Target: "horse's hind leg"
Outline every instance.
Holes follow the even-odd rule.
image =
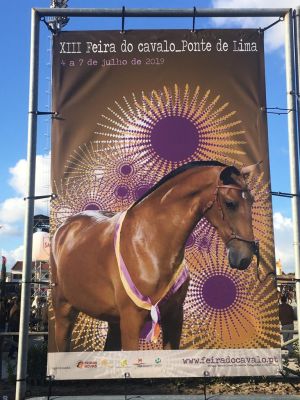
[[[106,341],[104,349],[104,351],[116,351],[121,350],[121,338],[120,323],[109,323],[108,325],[108,329]]]
[[[58,281],[57,272],[57,268],[55,260],[51,251],[50,255],[51,275],[52,291],[51,295],[54,315],[55,321],[54,328],[55,326],[55,339],[57,351],[62,352],[66,352],[70,351],[71,337],[74,324],[78,313],[65,299]]]
[[[60,352],[69,352],[70,350],[72,332],[76,318],[79,313],[66,301],[61,299],[57,300],[54,303],[55,328],[55,339],[57,350]]]

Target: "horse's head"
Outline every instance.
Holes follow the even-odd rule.
[[[247,268],[251,262],[253,255],[256,254],[258,248],[254,238],[252,226],[252,215],[251,210],[253,199],[245,181],[245,174],[234,167],[224,167],[221,172],[215,189],[214,198],[205,214],[210,223],[217,229],[227,247],[229,263],[232,268],[243,270]]]

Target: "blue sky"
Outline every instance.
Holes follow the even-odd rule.
[[[27,0],[15,2],[3,2],[2,7],[1,35],[0,49],[2,56],[0,82],[2,95],[0,99],[1,105],[1,138],[0,179],[1,183],[0,200],[0,253],[8,257],[8,267],[12,266],[16,260],[22,259],[24,204],[23,198],[26,190],[27,119],[28,107],[30,26],[30,13],[32,7],[47,8],[51,0]],[[273,28],[266,32],[266,65],[267,99],[268,107],[286,107],[286,94],[283,38],[284,36],[283,23],[279,23]],[[272,191],[290,192],[287,124],[286,117],[269,114],[268,119]],[[293,271],[292,230],[290,199],[273,197],[274,226],[275,230],[276,257],[282,260],[286,271]],[[37,195],[50,193],[49,178],[50,125],[48,117],[39,117],[37,159],[37,176],[36,191]],[[69,0],[69,7],[121,8],[124,4],[126,8],[191,8],[195,5],[201,7],[197,2],[188,0],[174,1],[157,0],[147,1]],[[50,37],[45,25],[41,23],[40,71],[39,110],[48,110],[50,102]],[[200,3],[202,8],[213,7],[296,7],[296,1],[278,0],[205,0]],[[125,28],[191,28],[193,20],[185,18],[153,19],[135,18],[126,20]],[[240,19],[220,20],[197,19],[195,28],[238,27],[264,27],[273,22],[276,18],[260,20],[254,18],[245,20]],[[119,29],[121,25],[120,19],[113,18],[87,19],[72,18],[66,29]],[[38,201],[36,205],[36,212],[47,213],[49,208],[47,202]]]

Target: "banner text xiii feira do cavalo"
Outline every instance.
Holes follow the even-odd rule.
[[[123,53],[130,53],[136,50],[141,53],[149,53],[153,52],[162,53],[191,52],[209,52],[215,50],[219,52],[226,52],[230,51],[237,52],[258,52],[258,47],[256,42],[247,42],[242,39],[228,42],[220,38],[213,42],[202,39],[199,41],[193,41],[182,40],[177,43],[166,40],[159,42],[140,42],[136,44],[129,42],[125,39],[120,43],[117,44],[113,42],[108,43],[101,40],[97,42],[88,41],[84,42],[77,41],[73,42],[69,41],[64,41],[60,42],[60,54],[76,54],[115,53],[119,51]]]

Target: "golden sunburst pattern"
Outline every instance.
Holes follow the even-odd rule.
[[[128,149],[118,146],[115,147],[111,144],[104,147],[98,141],[81,145],[70,157],[66,164],[66,170],[65,175],[68,182],[69,186],[77,187],[82,185],[94,187],[96,185],[99,189],[99,202],[104,201],[106,206],[109,210],[117,212],[126,209],[137,200],[155,184],[163,175],[157,170],[154,178],[137,154],[131,154]]]
[[[182,86],[164,87],[160,90],[154,90],[149,94],[141,93],[114,103],[100,119],[94,141],[82,144],[69,156],[62,181],[55,184],[54,191],[58,196],[52,203],[52,233],[67,217],[85,210],[121,211],[127,208],[170,171],[188,162],[214,160],[229,165],[241,165],[240,156],[244,155],[239,146],[245,143],[244,130],[236,113],[227,102],[222,102],[220,95],[214,95],[209,91],[201,93],[199,86],[193,89],[188,85]],[[249,179],[249,186],[255,198],[252,212],[255,237],[260,240],[260,266],[257,273],[256,261],[245,271],[234,270],[229,267],[225,247],[216,230],[203,218],[191,234],[186,245],[186,261],[192,277],[184,307],[184,324],[180,348],[241,348],[280,347],[280,342],[274,282],[270,274],[274,268],[272,214],[269,191],[269,183],[265,181],[264,173],[260,173]],[[73,333],[73,350],[103,350],[106,336],[107,324],[79,313]],[[162,336],[155,346],[140,339],[141,350],[162,348]]]
[[[229,268],[224,245],[216,235],[212,240],[209,251],[203,249],[192,254],[187,252],[187,259],[191,275],[191,282],[185,304],[184,324],[181,344],[181,348],[262,348],[278,346],[279,341],[278,324],[275,305],[276,299],[272,278],[267,280],[262,284],[257,278],[255,259],[245,272]]]
[[[236,116],[236,111],[230,109],[229,102],[223,102],[220,95],[214,96],[209,90],[201,93],[199,85],[192,91],[187,83],[182,89],[176,83],[172,89],[165,86],[162,90],[154,90],[148,95],[142,92],[138,98],[134,92],[129,100],[124,96],[122,101],[116,101],[114,107],[108,108],[107,113],[103,115],[99,124],[99,130],[95,132],[99,136],[101,143],[113,144],[114,148],[120,146],[142,162],[154,175],[157,170],[164,175],[183,164],[195,160],[216,160],[229,165],[240,164],[237,160],[237,156],[244,154],[238,147],[245,142],[242,136],[244,132],[241,121]]]
[[[110,196],[107,191],[107,188],[99,185],[98,182],[88,182],[83,180],[80,185],[76,185],[67,179],[65,179],[58,184],[54,182],[54,187],[53,189],[56,196],[51,202],[51,235],[55,232],[58,227],[69,217],[83,211],[92,210],[110,211],[110,204],[109,200]]]

